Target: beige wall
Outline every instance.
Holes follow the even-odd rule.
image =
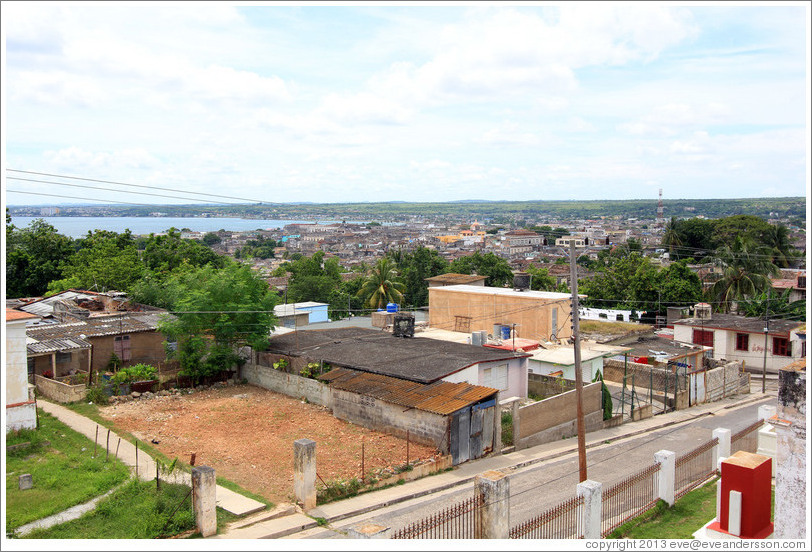
[[[577,433],[577,408],[576,391],[572,390],[521,408],[519,410],[519,435],[514,436],[514,441],[517,449],[534,446],[572,436]],[[588,432],[603,428],[603,412],[601,406],[601,382],[595,382],[584,386],[582,394],[585,427],[585,431]]]
[[[131,360],[124,363],[124,366],[131,366],[141,363],[156,365],[160,362],[166,362],[165,348],[163,344],[165,337],[160,332],[140,332],[129,334],[130,342]],[[92,344],[92,367],[94,372],[104,372],[106,368],[114,349],[114,336],[88,338]],[[86,370],[86,364],[81,369]]]
[[[429,323],[431,327],[460,332],[455,323],[455,316],[471,317],[469,331],[485,330],[492,334],[494,324],[517,324],[515,336],[529,339],[548,340],[553,331],[552,324],[552,311],[557,308],[557,337],[565,339],[571,336],[571,328],[567,316],[570,308],[568,302],[552,298],[541,298],[530,293],[523,297],[519,295],[500,295],[484,293],[472,293],[454,290],[450,287],[429,288]]]
[[[35,379],[37,388],[45,397],[63,403],[69,403],[79,401],[84,399],[87,392],[86,384],[72,385],[68,385],[61,382],[38,375]]]
[[[25,320],[6,322],[6,337],[5,341],[6,355],[6,374],[5,378],[6,392],[6,405],[28,402],[27,372],[26,329]]]

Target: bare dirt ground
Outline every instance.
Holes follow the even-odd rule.
[[[180,395],[163,396],[108,406],[100,409],[101,415],[114,422],[115,426],[149,443],[167,456],[189,463],[191,453],[196,453],[196,465],[207,465],[215,468],[216,473],[275,503],[293,500],[293,441],[307,437],[316,441],[317,473],[323,481],[360,477],[362,444],[364,449],[364,470],[367,475],[375,469],[404,465],[406,461],[407,441],[334,418],[328,409],[250,385],[235,385]],[[438,454],[434,448],[413,443],[409,444],[409,460],[435,458]],[[317,478],[317,489],[323,484]]]

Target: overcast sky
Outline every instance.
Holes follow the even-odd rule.
[[[656,198],[661,187],[664,199],[806,196],[809,140],[809,3],[739,7],[729,3],[684,8],[668,4],[620,3],[393,5],[280,6],[203,3],[158,4],[3,2],[4,64],[2,85],[5,167],[234,196],[270,202],[414,201]],[[13,193],[17,190],[88,198],[163,203],[171,199],[6,180],[7,204],[59,203],[71,200]]]

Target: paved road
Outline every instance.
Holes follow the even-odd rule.
[[[715,414],[699,417],[693,422],[658,430],[633,438],[587,450],[588,477],[607,486],[652,464],[654,453],[662,449],[674,451],[678,456],[709,440],[713,429],[723,427],[734,433],[748,426],[756,420],[759,405],[775,403],[775,398],[769,395],[762,400],[731,410],[719,409]],[[510,477],[511,501],[510,507],[511,525],[515,525],[537,515],[547,508],[575,495],[575,489],[578,482],[578,466],[577,453],[513,470]],[[379,510],[364,516],[364,520],[390,527],[396,530],[456,502],[473,495],[473,485],[466,485]],[[333,524],[333,530],[316,529],[298,536],[305,538],[345,538],[341,530],[358,523],[359,519],[350,519]]]

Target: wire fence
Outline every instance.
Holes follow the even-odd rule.
[[[541,515],[520,524],[510,529],[509,538],[514,539],[578,539],[583,538],[583,497],[573,497],[545,511]]]
[[[743,451],[752,453],[756,453],[758,448],[758,430],[766,423],[762,420],[759,420],[731,436],[731,454],[739,451]]]
[[[699,446],[676,459],[675,472],[675,498],[677,499],[683,496],[698,486],[716,472],[716,468],[713,464],[713,458],[714,448],[719,443],[716,437]]]
[[[476,495],[470,498],[457,503],[411,524],[393,533],[392,539],[472,539],[480,537],[479,509],[483,507],[483,500],[481,495]]]
[[[660,464],[656,463],[624,479],[615,484],[602,493],[601,526],[601,533],[603,537],[627,521],[654,507],[659,497],[659,480]]]

